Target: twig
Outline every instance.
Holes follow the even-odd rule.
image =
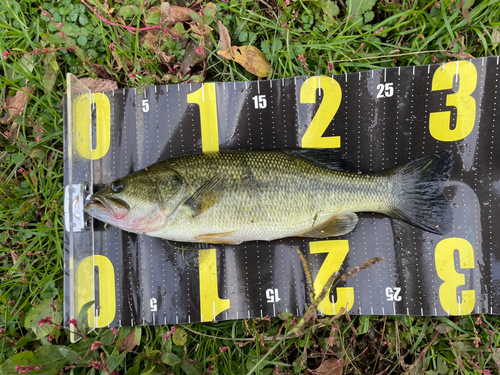
[[[369,56],[355,59],[339,60],[334,60],[329,62],[332,63],[353,62],[355,61],[368,60],[386,58],[398,57],[412,55],[417,55],[427,53],[445,53],[448,51],[444,50],[430,50],[428,51],[423,51],[404,53],[387,55],[377,56]]]

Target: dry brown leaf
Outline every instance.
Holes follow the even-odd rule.
[[[177,5],[171,5],[167,2],[161,3],[160,9],[162,13],[162,25],[168,24],[170,23],[174,24],[178,22],[186,22],[191,21],[191,17],[189,13],[189,9],[185,7],[175,6]]]
[[[34,87],[23,87],[17,91],[14,97],[7,96],[6,100],[6,104],[9,115],[4,117],[2,120],[2,124],[9,124],[12,120],[12,118],[18,115],[23,111],[26,104],[30,100],[30,96],[34,91]]]
[[[218,24],[220,39],[218,43],[218,47],[222,50],[225,50],[231,48],[231,39],[230,37],[227,29],[219,19],[217,22]]]
[[[332,358],[322,363],[315,372],[316,375],[341,375],[343,372],[343,367],[345,363],[343,360],[339,360],[335,358]]]
[[[225,50],[217,51],[218,55],[226,59],[235,61],[244,67],[249,72],[259,77],[267,77],[271,71],[271,66],[265,55],[257,48],[252,46],[240,46],[242,47],[233,46]]]
[[[104,79],[98,78],[94,78],[86,77],[88,78],[83,78],[79,80],[85,85],[85,86],[89,88],[92,93],[109,91],[116,90],[118,89],[118,85],[115,81]]]
[[[119,351],[125,351],[130,352],[135,348],[136,344],[135,340],[134,329],[132,329],[125,338],[123,338],[120,342],[118,346]]]
[[[47,167],[46,178],[48,179],[53,168],[56,155],[56,151],[54,150],[53,150],[48,154],[47,159]]]
[[[450,57],[464,59],[471,59],[475,58],[471,55],[465,52],[453,53],[447,52],[445,53],[447,57]]]
[[[500,42],[500,31],[497,29],[493,29],[491,33],[492,44],[499,44]]]
[[[194,65],[203,61],[208,57],[209,53],[208,49],[204,47],[200,56],[196,50],[201,47],[195,42],[192,41],[188,43],[186,48],[181,67],[181,72],[182,76],[189,72]]]
[[[119,56],[116,52],[112,50],[111,52],[114,59],[117,64],[117,69],[118,71],[122,69],[123,67],[122,61],[121,60]]]

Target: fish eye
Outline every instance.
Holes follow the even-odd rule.
[[[114,180],[110,185],[111,190],[116,193],[118,193],[122,191],[124,187],[124,185],[122,181],[120,180]]]

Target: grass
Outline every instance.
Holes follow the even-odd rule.
[[[62,101],[67,71],[76,75],[111,79],[123,87],[136,87],[183,82],[251,80],[257,78],[235,62],[224,60],[217,55],[218,19],[227,29],[234,45],[252,45],[264,52],[273,69],[268,78],[347,73],[392,66],[410,66],[500,54],[500,3],[496,1],[445,0],[433,2],[396,0],[364,1],[218,1],[216,13],[205,3],[206,14],[195,25],[205,31],[203,37],[182,23],[169,33],[180,36],[171,38],[158,21],[159,1],[80,2],[76,0],[18,1],[0,0],[0,97],[3,109],[0,140],[0,278],[0,373],[105,373],[138,374],[169,373],[180,374],[311,373],[340,364],[331,374],[394,374],[406,372],[417,374],[498,374],[500,370],[500,320],[497,316],[427,317],[356,316],[314,317],[306,321],[287,315],[272,319],[256,319],[170,327],[139,327],[87,332],[80,322],[75,331],[83,339],[70,344],[68,331],[61,327],[61,302],[63,298],[63,203]],[[181,75],[181,63],[189,40],[204,51],[206,58],[195,63],[191,74]],[[187,3],[196,12],[200,12],[200,4]],[[29,101],[15,95],[26,91]],[[141,32],[130,32],[123,25],[131,29],[142,28]]]

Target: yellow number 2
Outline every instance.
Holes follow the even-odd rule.
[[[432,82],[432,91],[449,90],[453,88],[453,81],[456,76],[460,78],[458,92],[447,95],[446,106],[452,106],[456,108],[457,112],[456,124],[454,128],[451,127],[451,116],[450,111],[436,112],[430,114],[429,123],[429,129],[430,133],[436,140],[452,142],[463,139],[471,133],[475,125],[476,111],[476,104],[475,100],[471,95],[476,88],[477,82],[477,72],[474,65],[466,61],[459,61],[448,63],[437,69],[434,74]]]
[[[319,271],[314,282],[314,291],[317,296],[321,291],[333,272],[335,272],[339,270],[349,250],[349,245],[347,240],[329,240],[325,241],[310,242],[310,254],[327,253],[328,254]],[[317,309],[327,315],[333,315],[340,312],[341,308],[345,309],[345,313],[351,309],[354,303],[354,291],[352,287],[340,287],[335,289],[337,290],[337,301],[333,304],[330,300],[330,290],[327,295],[318,305]]]
[[[302,147],[307,148],[339,148],[341,144],[340,136],[323,137],[323,135],[336,113],[341,103],[342,93],[339,83],[330,77],[323,76],[319,77],[315,76],[308,79],[302,84],[300,91],[300,103],[316,103],[316,94],[318,89],[323,89],[323,96],[321,104],[311,122],[302,139]]]
[[[440,302],[444,310],[451,315],[458,315],[469,314],[473,311],[475,304],[475,290],[463,290],[457,302],[457,288],[462,285],[465,285],[465,275],[456,271],[454,263],[454,254],[457,249],[460,260],[460,268],[465,269],[474,269],[474,251],[472,246],[467,240],[460,238],[449,238],[443,240],[438,243],[435,249],[435,258],[437,273],[443,282],[439,290],[439,296]]]

